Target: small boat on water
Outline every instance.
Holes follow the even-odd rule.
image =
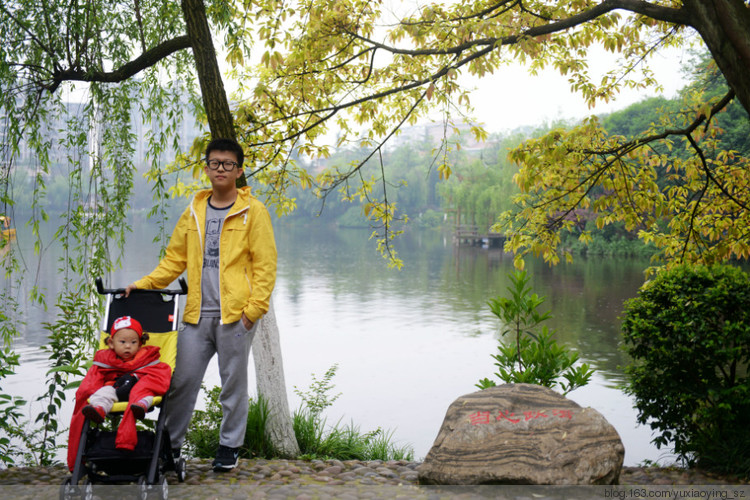
[[[16,229],[10,226],[10,217],[4,215],[0,215],[0,225],[2,228],[2,239],[10,239],[15,238],[16,234]]]

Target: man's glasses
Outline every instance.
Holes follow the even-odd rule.
[[[210,170],[217,170],[221,165],[225,171],[230,172],[236,167],[238,167],[238,163],[233,161],[208,160],[206,164]]]

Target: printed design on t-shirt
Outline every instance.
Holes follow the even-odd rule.
[[[203,266],[204,268],[219,269],[219,250],[221,227],[222,220],[217,218],[218,219],[208,219],[206,225],[206,245]]]

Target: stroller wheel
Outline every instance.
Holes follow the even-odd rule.
[[[80,489],[81,495],[82,500],[93,500],[94,496],[93,491],[93,485],[86,475],[81,481],[80,485]]]
[[[147,483],[146,477],[141,475],[138,479],[137,484],[138,498],[141,500],[148,500],[149,493],[150,487]]]
[[[168,484],[167,480],[166,475],[162,475],[158,485],[159,491],[159,495],[161,500],[168,500]]]
[[[184,482],[186,478],[186,461],[184,457],[180,457],[175,464],[175,471],[179,482]]]
[[[59,495],[60,500],[72,500],[77,499],[80,495],[80,491],[78,487],[71,484],[71,479],[70,477],[65,480],[61,486],[60,490]]]

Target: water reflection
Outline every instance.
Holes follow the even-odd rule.
[[[281,323],[289,320],[288,316],[302,318],[317,315],[313,325],[297,318],[283,334],[294,350],[293,340],[302,342],[316,360],[304,361],[318,375],[340,358],[341,368],[337,389],[344,391],[340,404],[349,410],[341,413],[360,423],[371,422],[375,427],[391,421],[404,439],[412,439],[419,456],[427,452],[447,406],[453,398],[472,391],[477,380],[495,372],[490,354],[495,352],[499,324],[486,305],[488,298],[505,294],[513,259],[497,250],[455,246],[440,233],[427,231],[409,233],[397,243],[399,255],[407,264],[401,272],[389,271],[376,258],[364,232],[316,228],[314,237],[308,228],[280,226],[278,233],[283,282],[276,297],[290,289],[296,307],[288,314],[279,314]],[[533,289],[547,298],[545,305],[554,314],[549,326],[557,330],[559,340],[577,349],[583,358],[599,371],[592,384],[569,395],[573,400],[598,409],[616,426],[626,444],[626,464],[636,464],[645,459],[656,460],[664,455],[650,445],[650,429],[635,424],[636,415],[631,400],[618,389],[626,357],[619,349],[619,318],[624,300],[634,296],[642,281],[647,261],[586,259],[552,268],[537,259],[527,262]],[[368,373],[378,373],[371,385],[387,396],[383,405],[399,409],[399,417],[391,418],[382,410],[376,410],[373,395],[356,383],[368,379]],[[379,415],[380,420],[369,419],[369,412]],[[354,361],[358,372],[346,367]],[[333,300],[324,303],[323,296]]]
[[[406,264],[402,271],[389,270],[374,249],[369,230],[337,229],[320,225],[297,226],[277,221],[276,234],[279,253],[279,274],[274,298],[290,402],[294,409],[301,403],[295,389],[306,391],[313,373],[319,377],[333,364],[339,365],[334,392],[343,394],[326,413],[330,423],[353,421],[365,432],[381,427],[392,430],[397,442],[414,446],[416,458],[424,457],[430,447],[449,404],[457,397],[475,390],[474,383],[496,371],[491,356],[496,350],[499,325],[486,303],[489,298],[505,294],[513,259],[497,250],[453,246],[450,237],[435,231],[410,231],[397,242],[397,251]],[[579,404],[596,408],[617,428],[625,445],[627,466],[662,456],[650,443],[650,429],[637,426],[631,400],[616,387],[622,379],[620,367],[627,361],[618,349],[620,312],[624,300],[635,295],[647,263],[629,260],[588,260],[550,267],[535,259],[527,262],[534,291],[546,297],[545,307],[553,311],[550,326],[558,330],[558,340],[579,349],[582,358],[600,370],[591,385],[569,394]],[[123,286],[151,270],[158,260],[158,247],[152,242],[156,226],[140,219],[134,223],[123,257],[123,269],[106,278],[106,286]],[[44,359],[34,347],[44,343],[44,333],[37,321],[29,323],[17,345],[25,364],[7,386],[11,392],[42,392]],[[61,285],[55,267],[59,249],[54,244],[47,247],[38,284],[46,289],[50,303]],[[207,385],[219,384],[218,370],[214,361],[207,372]],[[49,321],[49,312],[25,309],[27,316]],[[37,264],[27,257],[27,266]]]

